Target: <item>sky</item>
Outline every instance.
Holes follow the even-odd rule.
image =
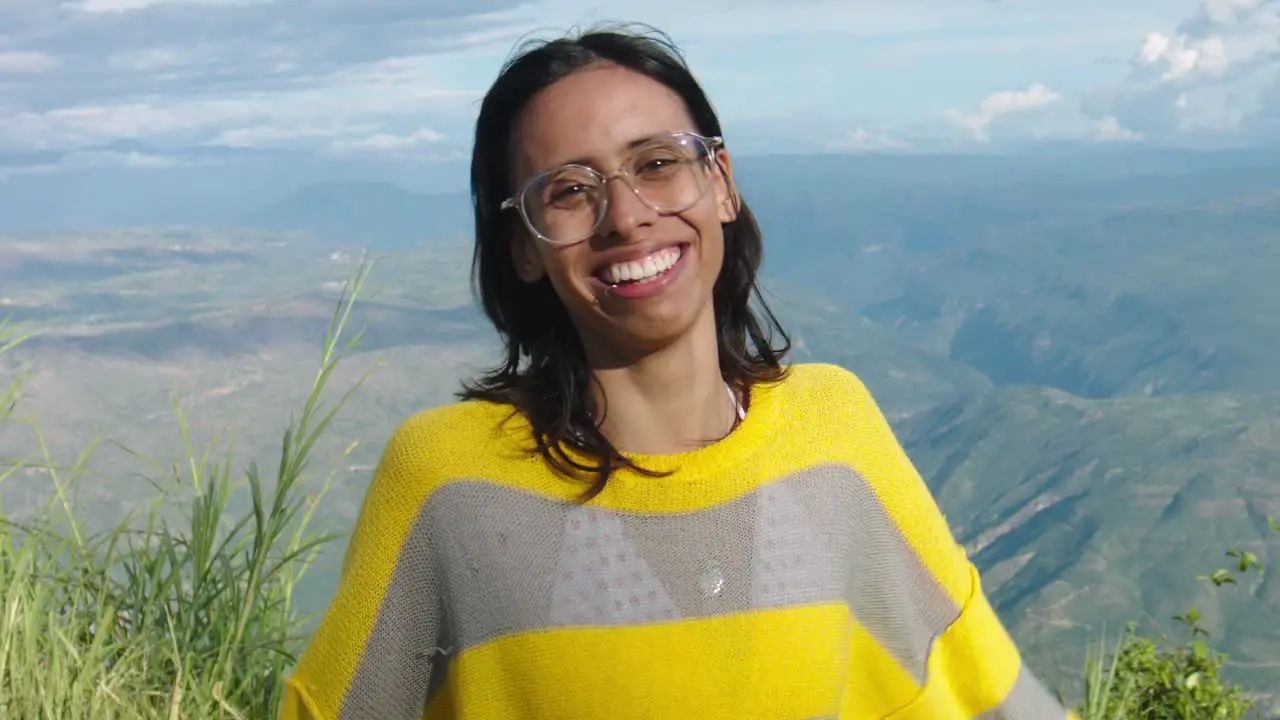
[[[644,22],[665,31],[679,44],[722,115],[729,146],[741,152],[914,152],[1000,149],[1042,142],[1274,145],[1280,137],[1280,0],[646,0],[34,0],[0,0],[0,187],[26,178],[116,169],[153,172],[274,157],[390,168],[458,163],[469,153],[471,126],[479,99],[518,40],[610,21]]]

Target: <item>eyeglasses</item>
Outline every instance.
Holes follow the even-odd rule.
[[[524,222],[531,232],[543,241],[559,246],[576,244],[589,238],[597,231],[607,214],[609,203],[607,185],[611,179],[620,178],[646,206],[661,214],[675,214],[688,209],[699,202],[709,186],[715,164],[713,152],[724,144],[722,138],[681,132],[649,139],[632,151],[613,175],[606,175],[585,165],[569,164],[543,172],[530,179],[517,194],[501,203],[501,211],[517,207]]]

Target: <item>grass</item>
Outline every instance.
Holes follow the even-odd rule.
[[[108,531],[89,533],[74,498],[92,448],[67,467],[54,462],[34,423],[38,460],[0,459],[0,486],[20,474],[41,476],[49,481],[50,501],[34,522],[0,522],[0,716],[25,719],[260,718],[275,716],[284,680],[302,643],[304,618],[296,610],[292,593],[321,545],[334,537],[312,531],[309,524],[328,483],[311,488],[307,457],[338,411],[363,380],[332,402],[325,391],[334,368],[359,340],[359,331],[346,340],[349,313],[370,266],[362,263],[335,309],[315,380],[299,412],[283,434],[278,465],[270,478],[254,465],[238,475],[231,451],[194,447],[182,409],[175,403],[176,426],[185,445],[185,461],[164,470],[154,482],[157,500],[145,517],[129,517]],[[20,375],[0,394],[0,433],[26,421],[16,414],[23,383]],[[7,352],[25,339],[12,325],[0,325],[0,352]]]
[[[307,457],[362,378],[334,401],[324,400],[333,369],[359,342],[359,331],[346,340],[349,315],[370,266],[362,264],[335,308],[316,376],[298,414],[282,435],[278,465],[269,479],[253,464],[240,475],[233,472],[234,454],[194,445],[181,407],[175,403],[176,427],[185,447],[185,461],[158,472],[155,505],[145,517],[130,517],[105,532],[88,532],[75,493],[93,448],[66,467],[55,463],[36,429],[37,460],[0,459],[0,491],[9,478],[35,473],[49,480],[51,500],[34,522],[0,521],[0,717],[91,720],[182,718],[232,720],[275,716],[285,680],[302,645],[305,621],[294,603],[293,592],[321,546],[335,537],[311,530],[311,519],[329,483],[313,488]],[[1184,643],[1146,636],[1130,626],[1116,641],[1090,649],[1080,720],[1241,720],[1257,710],[1244,689],[1221,678],[1226,658],[1210,648],[1195,609],[1179,617],[1190,636]],[[0,391],[0,433],[26,421],[16,414],[23,384],[21,375]],[[1234,584],[1238,575],[1262,570],[1253,554],[1235,551],[1235,566],[1201,578],[1219,588]],[[0,356],[26,339],[13,326],[0,322]]]

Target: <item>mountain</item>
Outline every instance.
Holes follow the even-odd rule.
[[[244,216],[242,224],[263,228],[303,231],[327,239],[336,239],[380,249],[406,248],[424,242],[447,240],[472,236],[473,224],[469,194],[457,193],[429,194],[411,192],[387,183],[371,182],[309,184],[280,200],[255,209]]]
[[[1023,382],[1054,386],[1088,397],[1239,390],[1280,391],[1274,359],[1280,351],[1280,320],[1263,308],[1280,306],[1280,286],[1271,280],[1280,270],[1277,230],[1280,226],[1280,192],[1268,192],[1225,203],[1118,211],[1095,220],[1031,224],[989,232],[980,244],[938,258],[912,279],[931,293],[904,293],[890,302],[866,308],[870,316],[907,324],[945,324],[950,334],[949,355],[1002,382]]]
[[[1257,688],[1273,687],[1280,670],[1280,582],[1273,571],[1215,595],[1193,579],[1227,564],[1226,549],[1252,550],[1268,568],[1280,562],[1280,539],[1267,527],[1267,515],[1280,518],[1280,394],[1202,394],[1181,396],[1086,399],[1044,387],[1006,386],[978,396],[943,404],[898,423],[896,428],[910,456],[935,493],[958,537],[982,572],[993,603],[1038,669],[1063,684],[1078,676],[1086,643],[1097,641],[1104,628],[1116,633],[1131,619],[1176,634],[1172,618],[1196,604],[1216,638],[1232,652],[1235,672]]]
[[[1256,687],[1280,687],[1280,591],[1271,575],[1210,595],[1195,578],[1223,566],[1227,548],[1249,548],[1267,565],[1280,561],[1280,538],[1265,543],[1264,516],[1280,514],[1280,282],[1280,164],[1273,155],[1109,153],[970,157],[755,157],[737,162],[741,187],[766,233],[764,275],[769,296],[794,340],[793,360],[838,363],[857,372],[872,390],[981,571],[996,606],[1039,673],[1067,689],[1078,680],[1086,644],[1134,619],[1158,630],[1176,630],[1170,619],[1194,603],[1209,620],[1214,642],[1237,658],[1233,671]],[[383,443],[396,423],[418,409],[450,400],[459,380],[494,360],[494,341],[469,296],[470,220],[466,194],[427,194],[389,183],[319,182],[209,226],[31,234],[0,244],[0,314],[48,325],[51,331],[23,350],[32,367],[31,399],[60,420],[48,442],[71,453],[102,431],[161,455],[174,446],[167,393],[173,389],[207,437],[226,431],[241,439],[246,458],[268,461],[291,402],[309,381],[327,310],[363,247],[382,257],[356,324],[369,323],[367,343],[339,384],[377,367],[314,460],[337,474],[318,516],[332,530],[349,528]],[[314,606],[329,596],[342,553],[336,547],[307,580]],[[138,499],[118,484],[96,488],[104,514]],[[114,478],[135,458],[111,456],[103,461]]]
[[[908,417],[941,404],[980,395],[993,387],[991,381],[981,373],[964,365],[915,346],[908,339],[867,317],[847,312],[802,289],[778,283],[774,288],[774,309],[793,342],[791,361],[831,363],[854,369],[873,392],[879,405],[891,421]]]
[[[793,160],[743,182],[766,234],[766,274],[791,284],[822,289],[842,309],[875,319],[921,347],[966,364],[1000,383],[1029,383],[1057,387],[1086,397],[1230,390],[1280,390],[1274,359],[1280,351],[1280,321],[1264,308],[1280,305],[1280,286],[1270,279],[1279,274],[1280,166],[1205,169],[1149,179],[1133,175],[1121,183],[1110,180],[1057,179],[1009,173],[1010,179],[974,185],[982,175],[921,174],[916,185],[899,180],[874,183],[856,174],[843,185],[812,168],[821,180],[797,191],[799,166]],[[1067,193],[1077,183],[1088,192]]]

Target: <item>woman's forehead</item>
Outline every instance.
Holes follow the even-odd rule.
[[[662,84],[641,74],[614,66],[603,66],[578,72],[553,84],[535,96],[522,114],[515,131],[515,148],[521,165],[533,172],[570,163],[594,165],[614,163],[648,140],[674,132],[696,130],[680,96]]]

